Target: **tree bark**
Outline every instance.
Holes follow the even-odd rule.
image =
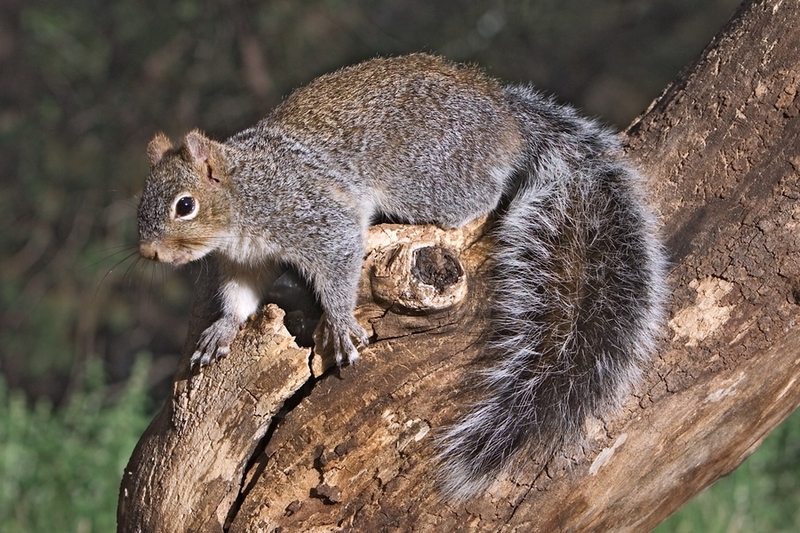
[[[441,502],[434,483],[434,440],[440,429],[458,418],[475,397],[474,376],[487,326],[486,258],[492,246],[481,221],[448,233],[429,226],[377,226],[370,231],[370,254],[364,268],[357,318],[371,330],[373,340],[356,367],[324,372],[329,363],[296,346],[282,325],[282,311],[270,305],[237,337],[228,358],[192,374],[187,363],[198,335],[212,315],[213,288],[208,280],[199,286],[184,357],[175,378],[174,393],[143,436],[124,473],[118,515],[119,531],[649,531],[700,491],[739,465],[800,402],[800,283],[800,120],[800,3],[783,0],[748,2],[704,52],[627,131],[628,152],[648,177],[650,196],[664,223],[663,232],[673,263],[671,312],[661,349],[646,380],[614,418],[586,421],[590,439],[583,449],[540,465],[534,458],[526,471],[502,476],[484,495],[462,505]]]

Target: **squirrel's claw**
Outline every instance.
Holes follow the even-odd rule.
[[[341,367],[346,362],[353,366],[359,358],[359,353],[351,337],[351,333],[355,335],[362,345],[367,346],[369,341],[366,330],[358,324],[354,317],[350,316],[349,319],[339,320],[331,319],[329,315],[325,317],[325,333],[322,337],[322,347],[324,351],[332,349],[336,362],[337,366]]]
[[[202,332],[197,347],[191,358],[190,365],[192,369],[208,365],[226,356],[230,350],[230,345],[240,328],[234,321],[226,317],[222,317]]]

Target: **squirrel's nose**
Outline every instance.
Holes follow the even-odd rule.
[[[143,258],[151,260],[158,261],[158,255],[157,250],[153,242],[146,242],[142,241],[139,245],[139,253]]]

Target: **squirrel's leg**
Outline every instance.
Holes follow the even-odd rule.
[[[356,302],[357,288],[360,275],[363,252],[359,251],[358,256],[358,261],[348,261],[349,267],[315,276],[314,282],[320,302],[324,310],[323,321],[323,349],[332,348],[337,364],[341,366],[345,359],[352,365],[360,357],[351,337],[351,332],[365,347],[368,343],[368,336],[364,328],[358,323],[353,314]]]
[[[191,366],[205,366],[227,355],[232,341],[250,315],[256,312],[265,293],[277,275],[277,268],[271,264],[257,269],[239,265],[228,265],[221,261],[221,280],[219,292],[221,303],[221,316],[201,334],[197,347],[191,359]]]
[[[358,359],[359,355],[351,337],[352,333],[365,347],[368,343],[368,336],[365,330],[356,320],[353,313],[355,308],[358,287],[365,250],[365,228],[358,222],[354,220],[349,223],[341,221],[333,234],[324,237],[325,243],[321,243],[308,250],[309,254],[299,259],[296,264],[308,277],[323,309],[323,350],[331,347],[339,366],[346,360],[352,364]]]

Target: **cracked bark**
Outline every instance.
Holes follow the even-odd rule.
[[[669,276],[674,290],[670,319],[660,351],[646,380],[614,419],[586,421],[592,439],[580,455],[556,458],[543,468],[533,460],[527,472],[501,478],[484,496],[460,506],[440,503],[432,479],[432,442],[440,427],[456,419],[474,395],[471,384],[486,326],[485,262],[492,245],[478,222],[457,233],[426,227],[383,226],[373,229],[371,248],[384,250],[395,242],[436,243],[454,252],[463,269],[467,292],[450,300],[431,292],[426,311],[412,307],[424,294],[391,306],[380,284],[396,282],[396,273],[366,264],[357,317],[371,328],[374,340],[357,367],[324,374],[325,362],[294,346],[281,325],[281,311],[269,306],[237,338],[228,358],[193,375],[186,368],[194,341],[209,319],[213,289],[200,285],[184,356],[175,378],[174,393],[143,436],[124,474],[118,515],[120,531],[432,531],[648,531],[709,484],[734,469],[800,402],[800,261],[800,145],[800,54],[800,4],[776,0],[748,2],[709,47],[626,132],[630,154],[648,176],[651,198],[664,220],[664,234],[675,266]],[[374,254],[370,260],[386,266],[397,256]]]

